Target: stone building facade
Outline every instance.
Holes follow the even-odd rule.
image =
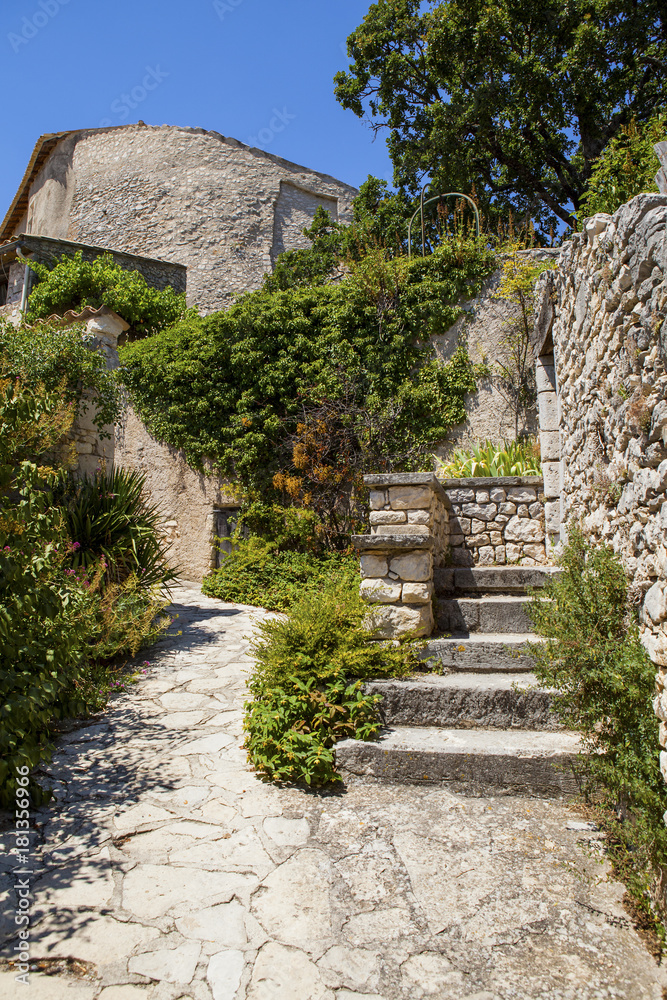
[[[212,131],[168,126],[153,127],[142,124],[66,132],[39,139],[22,183],[0,228],[0,243],[22,234],[45,236],[172,262],[188,267],[188,300],[206,313],[223,307],[236,294],[258,288],[280,252],[310,245],[302,233],[321,204],[338,221],[349,222],[356,189],[332,177],[289,162]]]

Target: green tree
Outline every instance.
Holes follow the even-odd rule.
[[[463,0],[379,0],[347,41],[351,67],[335,77],[337,99],[343,106],[368,119],[375,130],[389,129],[388,145],[399,187],[414,194],[425,178],[432,178],[434,190],[472,191],[473,183],[486,212],[530,214],[545,232],[556,218],[572,227],[595,160],[624,125],[647,121],[666,99],[667,15],[663,0]]]
[[[638,127],[634,120],[614,137],[595,163],[587,192],[580,205],[579,222],[599,212],[613,213],[623,204],[642,192],[658,192],[655,176],[661,166],[653,146],[667,137],[667,113],[657,114],[645,127]]]

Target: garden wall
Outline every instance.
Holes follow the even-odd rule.
[[[505,564],[538,565],[546,563],[543,481],[540,477],[508,477],[504,478],[476,478],[441,481],[451,505],[449,544],[449,562],[456,566]]]
[[[642,640],[658,669],[657,714],[661,720],[660,743],[667,749],[667,325],[667,195],[644,193],[611,215],[598,215],[586,221],[584,231],[563,246],[557,268],[541,278],[534,342],[535,353],[542,358],[554,354],[559,433],[556,460],[561,487],[560,514],[563,538],[568,524],[579,520],[592,539],[609,544],[620,554],[630,579],[632,593],[640,609]],[[667,779],[667,752],[662,755],[663,773]]]

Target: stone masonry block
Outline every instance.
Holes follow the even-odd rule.
[[[408,522],[423,525],[429,525],[431,518],[430,512],[426,510],[416,509],[416,510],[407,510],[407,518]]]
[[[360,593],[362,598],[372,603],[378,603],[387,604],[399,601],[401,597],[402,586],[400,582],[396,582],[388,578],[380,579],[366,579],[361,582]]]
[[[407,516],[405,511],[379,510],[370,512],[370,524],[399,524],[407,521]]]
[[[481,546],[478,551],[478,565],[493,565],[495,560],[495,549],[491,546]]]
[[[517,562],[521,556],[523,547],[524,546],[511,543],[505,545],[507,562],[512,563]]]
[[[542,431],[554,431],[558,430],[559,426],[558,402],[556,394],[552,392],[543,392],[538,394],[539,426]]]
[[[396,556],[391,559],[390,566],[391,571],[397,573],[402,580],[413,582],[425,582],[430,580],[432,576],[432,555],[428,552],[414,552]]]
[[[375,525],[371,525],[371,533],[382,535],[422,535],[426,532],[423,525],[403,523],[404,524],[393,524],[389,525],[385,524]]]
[[[514,503],[529,503],[535,501],[537,498],[537,493],[535,489],[530,487],[514,487],[507,490],[508,500]]]
[[[546,530],[549,534],[554,534],[560,531],[561,526],[560,505],[560,501],[547,501],[544,506]]]
[[[471,518],[477,518],[483,521],[492,521],[495,517],[498,511],[497,505],[489,503],[484,505],[476,504],[464,504],[463,509],[464,515]]]
[[[546,356],[543,358],[539,358],[536,364],[536,383],[538,392],[550,391],[556,394],[556,374],[552,356]]]
[[[554,498],[560,496],[560,462],[545,462],[542,467],[544,480],[544,493],[547,498]]]
[[[386,491],[378,491],[372,490],[370,493],[370,506],[372,510],[381,510],[387,503]]]
[[[402,597],[403,604],[422,604],[431,601],[434,591],[433,584],[429,582],[421,583],[412,582],[403,584]]]
[[[412,633],[418,636],[428,636],[433,632],[434,624],[432,602],[426,604],[414,605],[386,606],[373,609],[371,615],[371,622],[378,635],[385,638],[397,638]]]
[[[495,488],[490,491],[490,501],[497,504],[501,504],[505,502],[506,498],[506,490],[499,488]]]
[[[483,534],[471,535],[466,538],[466,545],[470,548],[476,548],[482,546],[488,546],[490,543],[490,535],[487,533],[481,533]]]
[[[544,542],[544,528],[541,522],[527,518],[521,518],[517,516],[509,521],[505,528],[504,536],[507,541],[516,542]]]
[[[558,430],[541,430],[540,435],[541,454],[543,461],[547,462],[559,460],[561,455],[560,434]]]
[[[388,490],[390,507],[394,510],[421,509],[430,510],[433,496],[431,489],[422,487],[392,487]]]
[[[517,510],[516,504],[510,502],[506,502],[498,506],[499,514],[507,516],[512,516],[516,514]]]
[[[447,489],[447,494],[452,504],[460,504],[474,502],[475,500],[475,489],[459,488]]]
[[[361,573],[363,578],[377,578],[386,576],[388,573],[388,561],[386,557],[372,554],[365,554],[361,556]]]

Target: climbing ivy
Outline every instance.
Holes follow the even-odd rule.
[[[91,262],[84,261],[80,251],[71,257],[63,256],[52,268],[34,261],[28,261],[28,265],[38,278],[38,283],[29,298],[27,318],[29,322],[47,318],[54,314],[61,315],[71,309],[78,311],[89,305],[97,308],[106,305],[125,319],[135,333],[154,333],[183,317],[186,307],[185,296],[177,293],[169,286],[163,290],[152,288],[138,271],[127,270],[116,264],[110,254],[106,254]]]
[[[350,266],[350,273],[336,285],[306,285],[276,290],[264,289],[244,296],[228,310],[204,317],[189,314],[183,321],[148,339],[128,345],[121,350],[122,376],[144,421],[157,437],[185,451],[188,461],[201,469],[209,459],[219,471],[236,477],[244,486],[266,486],[280,466],[282,445],[294,429],[302,407],[339,397],[350,383],[355,386],[354,404],[378,411],[400,396],[405,421],[409,413],[411,434],[425,444],[441,439],[450,427],[465,417],[464,396],[474,389],[479,372],[462,347],[448,365],[434,359],[428,337],[447,332],[462,314],[461,301],[476,294],[495,265],[495,254],[487,244],[461,235],[445,242],[428,258],[388,260],[377,245]]]

